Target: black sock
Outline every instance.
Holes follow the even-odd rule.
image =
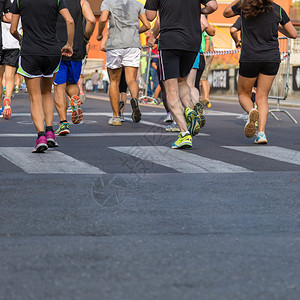
[[[67,123],[67,120],[62,120],[64,121],[60,121],[60,124],[65,123]]]
[[[38,138],[42,136],[45,136],[45,132],[44,131],[40,131],[39,133],[38,131]]]
[[[51,131],[53,132],[53,126],[46,126],[46,132]]]

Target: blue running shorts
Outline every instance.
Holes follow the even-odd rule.
[[[77,84],[78,81],[80,77],[82,65],[82,61],[61,61],[59,68],[59,70],[54,81],[54,84],[57,85],[63,84],[69,82],[67,83]]]

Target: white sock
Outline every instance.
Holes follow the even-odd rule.
[[[182,137],[186,135],[186,134],[190,135],[190,132],[188,131],[184,132],[181,132],[181,135]]]

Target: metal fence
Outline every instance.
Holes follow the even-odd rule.
[[[269,112],[276,120],[280,119],[274,114],[280,112],[286,114],[294,123],[298,123],[294,117],[286,110],[282,109],[280,106],[280,101],[284,101],[287,98],[290,86],[290,66],[291,44],[290,39],[285,37],[279,37],[279,45],[281,56],[281,62],[279,70],[275,78],[271,89],[269,95],[269,99],[273,99],[277,100],[277,104],[275,109],[271,109]]]

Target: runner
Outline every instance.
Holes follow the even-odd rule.
[[[11,100],[13,93],[15,85],[15,78],[16,70],[18,63],[20,45],[18,40],[13,37],[10,32],[10,24],[8,23],[1,22],[2,32],[2,44],[3,42],[2,50],[2,54],[0,62],[0,78],[1,84],[4,76],[5,82],[5,96],[3,102],[6,103],[10,103],[11,107]],[[5,112],[4,117],[5,119],[9,119],[11,116],[11,109]],[[18,28],[19,34],[21,31],[21,27],[20,22]],[[3,90],[1,88],[0,92]],[[13,0],[11,0],[12,4]]]
[[[9,13],[9,11],[11,4],[10,0],[1,0],[0,3],[0,21],[6,22],[10,23],[11,19],[11,13]],[[3,107],[1,107],[2,98],[1,96],[0,109],[0,117],[4,117],[5,119],[9,119],[11,115],[10,99],[9,102],[7,99],[3,101]],[[1,25],[0,28],[0,62],[2,59],[2,34]],[[1,91],[2,93],[2,80],[0,84]]]
[[[174,0],[147,0],[145,5],[147,17],[149,21],[153,21],[156,17],[159,9],[160,21],[160,33],[159,42],[160,60],[162,71],[162,77],[166,89],[168,105],[172,113],[174,119],[180,130],[179,138],[173,143],[172,148],[187,148],[192,147],[192,135],[198,134],[200,130],[197,114],[192,108],[190,88],[187,83],[187,77],[197,56],[201,43],[201,30],[200,17],[201,13],[205,14],[209,14],[216,10],[218,6],[216,1],[212,0],[192,0],[188,1],[180,0],[172,1]],[[153,32],[154,37],[158,37],[158,31]],[[201,9],[200,3],[206,6]]]
[[[60,120],[60,124],[55,134],[60,136],[70,134],[69,125],[67,119],[67,106],[66,93],[71,99],[72,114],[71,119],[74,124],[78,124],[82,121],[83,115],[81,107],[80,90],[77,84],[81,75],[82,61],[86,54],[86,43],[88,43],[94,29],[96,22],[96,20],[88,2],[85,0],[65,0],[75,23],[74,50],[72,57],[63,57],[56,77],[54,81],[55,87],[55,104]],[[63,18],[59,17],[58,20],[56,30],[58,39],[61,46],[66,42],[67,37],[65,24]],[[86,22],[85,30],[83,27],[83,18],[85,18]]]
[[[54,105],[51,91],[53,80],[58,69],[61,58],[61,53],[65,56],[72,56],[73,52],[74,22],[68,10],[64,0],[14,0],[11,11],[13,13],[11,23],[11,33],[20,43],[22,42],[18,73],[24,75],[30,98],[31,104],[31,114],[38,136],[34,148],[32,152],[43,152],[50,147],[58,147],[53,130],[53,123]],[[67,25],[67,43],[60,49],[56,36],[56,23],[59,14],[61,14]],[[23,38],[17,30],[20,17],[21,17],[23,32]],[[46,134],[44,130],[44,122],[46,125]]]
[[[278,29],[289,38],[297,38],[297,33],[285,11],[271,0],[266,0],[263,2],[259,2],[251,0],[244,0],[243,2],[236,0],[225,8],[223,15],[228,18],[232,17],[236,15],[241,15],[242,31],[242,49],[240,59],[240,64],[238,84],[238,91],[239,101],[242,107],[248,114],[248,120],[244,128],[245,136],[249,138],[253,137],[256,132],[255,122],[258,120],[258,132],[256,137],[254,143],[259,144],[265,144],[268,142],[266,137],[265,130],[269,110],[268,103],[268,95],[280,65],[280,56],[278,38]],[[251,91],[257,79],[256,103],[258,109],[254,108],[251,99]]]
[[[135,0],[103,0],[101,7],[101,16],[99,22],[98,34],[97,39],[101,41],[103,32],[106,24],[109,18],[109,33],[106,45],[107,55],[107,61],[106,65],[109,73],[110,81],[109,94],[114,116],[107,121],[111,125],[121,126],[121,122],[119,112],[119,84],[123,66],[125,70],[126,81],[131,94],[132,118],[135,123],[141,121],[141,114],[138,102],[138,97],[139,87],[137,81],[137,74],[140,63],[140,55],[141,43],[138,35],[150,29],[150,24],[147,19],[142,4]],[[139,19],[143,24],[139,29]]]

